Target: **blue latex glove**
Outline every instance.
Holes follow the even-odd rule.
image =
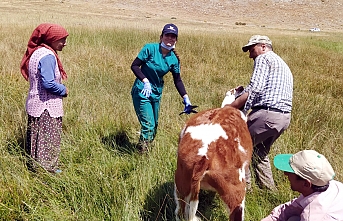
[[[147,97],[145,98],[149,98],[152,92],[151,85],[149,81],[145,81],[147,82],[144,82],[144,87],[142,91],[140,92],[145,96]]]
[[[192,107],[190,100],[188,96],[187,96],[183,98],[183,102],[185,106],[184,111],[184,113],[189,114],[190,114],[193,108]]]
[[[185,106],[184,111],[179,114],[180,115],[184,114],[185,112],[185,114],[198,113],[195,109],[196,108],[199,106],[195,106],[191,105],[191,103],[188,96],[187,96],[183,98],[183,103]]]

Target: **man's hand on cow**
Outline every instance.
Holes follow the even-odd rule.
[[[237,86],[236,89],[235,87],[236,93],[240,93],[243,92],[244,88],[244,87],[240,85],[241,86]]]

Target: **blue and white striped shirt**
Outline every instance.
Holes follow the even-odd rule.
[[[276,54],[272,50],[256,57],[254,61],[254,70],[249,84],[242,93],[246,92],[250,93],[245,104],[244,111],[246,112],[250,109],[254,107],[260,106],[272,108],[276,108],[282,111],[291,112],[292,108],[293,84],[293,76],[290,69],[283,59]]]

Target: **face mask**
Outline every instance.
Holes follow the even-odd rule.
[[[165,45],[163,41],[161,43],[161,47],[162,47],[170,51],[171,49],[172,51],[175,47],[175,43],[173,46],[169,46]]]

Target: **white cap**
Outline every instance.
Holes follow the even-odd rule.
[[[294,173],[304,179],[309,180],[313,184],[317,186],[323,186],[329,183],[334,177],[335,173],[332,167],[326,158],[321,154],[313,150],[303,150],[293,155],[291,154],[280,154],[274,157],[274,163],[275,167],[283,171]]]
[[[246,52],[248,51],[250,46],[258,44],[267,44],[272,45],[272,41],[267,37],[269,36],[253,35],[249,40],[249,42],[244,46],[242,48],[243,51]]]

